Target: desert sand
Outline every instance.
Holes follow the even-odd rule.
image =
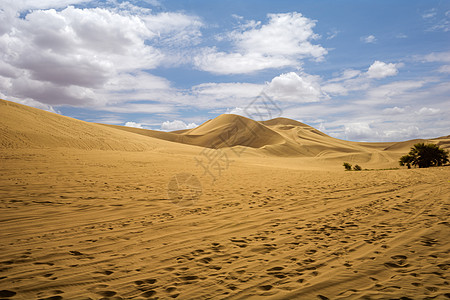
[[[449,273],[450,261],[450,223],[449,218],[450,168],[410,169],[398,168],[398,159],[417,141],[434,142],[449,150],[450,137],[394,143],[358,143],[335,139],[303,123],[283,118],[259,122],[235,115],[222,115],[194,129],[170,133],[84,122],[0,99],[0,298],[13,299],[366,299],[450,299]],[[371,170],[346,172],[341,164],[345,161]]]

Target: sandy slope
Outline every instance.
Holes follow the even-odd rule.
[[[252,125],[254,129],[278,134],[261,148],[237,146],[215,150],[149,137],[143,132],[132,132],[84,122],[0,101],[0,128],[3,140],[0,152],[0,298],[21,299],[259,299],[404,299],[448,299],[450,295],[449,278],[450,226],[449,221],[450,169],[446,167],[425,169],[343,172],[342,158],[366,162],[367,166],[394,166],[400,154],[393,143],[350,143],[333,139],[304,124],[284,119]],[[169,182],[179,173],[188,173],[197,177],[203,186],[200,198],[175,200],[168,197]],[[214,129],[233,127],[226,119],[235,117],[227,116],[195,130],[172,133],[178,135],[218,136]],[[212,156],[220,158],[222,169],[207,169],[215,174],[215,181],[200,164]],[[279,151],[298,146],[310,151],[287,156],[274,155]],[[446,143],[448,136],[433,141]]]
[[[351,142],[334,138],[327,135],[310,126],[297,121],[284,118],[278,118],[271,120],[259,122],[237,115],[222,115],[214,119],[208,121],[194,129],[172,132],[166,132],[110,125],[105,126],[125,131],[178,143],[218,149],[228,148],[236,148],[246,147],[246,153],[251,153],[259,157],[263,156],[299,158],[315,158],[309,161],[315,166],[317,162],[330,163],[334,166],[341,166],[343,161],[353,164],[363,164],[367,168],[390,168],[397,167],[399,156],[406,154],[414,144],[420,142],[435,143],[446,149],[450,149],[450,136],[427,140],[423,139],[400,142],[369,143]],[[277,160],[277,164],[286,162]]]
[[[18,104],[13,102],[5,101],[0,99],[0,149],[47,148],[53,148],[62,147],[66,148],[90,150],[94,149],[105,150],[144,151],[153,150],[158,148],[173,147],[172,144],[162,140],[128,133],[122,130],[118,130],[100,125],[86,122]],[[191,147],[181,146],[181,151]]]

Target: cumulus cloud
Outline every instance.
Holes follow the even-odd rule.
[[[421,115],[433,115],[440,112],[440,109],[424,107],[421,108],[421,109],[416,112],[416,114]]]
[[[125,126],[129,127],[140,128],[142,129],[143,128],[141,123],[138,123],[130,121],[128,122],[127,123],[126,121]]]
[[[284,101],[291,101],[300,103],[305,102],[315,102],[330,98],[322,90],[320,85],[321,81],[320,77],[303,73],[298,74],[294,72],[291,72],[282,74],[272,79],[266,88],[265,91],[268,95],[277,100]]]
[[[166,80],[150,75],[144,75],[143,70],[153,69],[168,61],[167,56],[163,50],[168,44],[184,46],[188,41],[195,42],[200,35],[199,27],[204,26],[198,18],[178,13],[166,13],[152,14],[151,10],[137,7],[126,1],[115,7],[80,8],[66,5],[83,1],[49,1],[12,1],[12,6],[1,12],[10,16],[9,28],[1,27],[0,48],[2,55],[0,80],[5,88],[3,92],[7,98],[19,98],[33,100],[52,105],[95,106],[102,105],[114,98],[118,101],[117,93],[121,93],[122,101],[127,101],[128,94],[135,96],[136,88],[142,88],[147,93],[154,86],[167,89],[168,84]],[[138,79],[148,79],[146,88],[132,83]],[[20,18],[18,13],[23,11],[25,16]]]
[[[359,70],[349,69],[345,70],[336,77],[332,78],[326,82],[322,84],[322,91],[330,95],[347,95],[351,92],[358,91],[366,91],[370,89],[373,80],[398,75],[398,68],[402,66],[402,64],[387,63],[379,61],[375,61],[368,69],[366,73]]]
[[[367,72],[367,76],[370,78],[376,78],[378,79],[386,77],[393,76],[397,75],[398,72],[396,64],[390,63],[386,63],[379,61],[375,61],[369,68]]]
[[[194,128],[198,126],[197,124],[193,123],[186,124],[186,123],[180,120],[175,120],[173,121],[166,121],[161,124],[161,130],[166,131],[172,131],[181,130],[190,129]]]
[[[365,122],[356,122],[354,123],[345,124],[344,127],[344,132],[347,140],[365,140],[368,138],[372,137],[374,134],[374,129],[372,128],[371,127],[369,123]]]
[[[201,50],[199,54],[192,59],[197,68],[201,69],[201,70],[219,74],[243,74],[273,68],[280,68],[295,64],[295,61],[290,58],[281,56],[268,56],[261,53],[232,53],[220,52],[214,47],[210,47]]]
[[[415,138],[422,137],[424,133],[417,126],[402,122],[398,122],[396,127],[387,127],[385,122],[379,122],[382,120],[371,120],[369,121],[365,121],[349,123],[343,125],[343,131],[336,134],[334,136],[349,140],[358,141],[365,141],[369,142],[376,141],[402,141]]]
[[[244,116],[248,116],[247,115],[243,108],[239,107],[234,107],[236,108],[230,109],[227,108],[226,114],[232,114]]]
[[[374,35],[371,35],[367,36],[361,37],[361,41],[363,41],[365,43],[375,43],[377,41],[375,36]]]
[[[278,68],[300,64],[300,60],[306,58],[310,58],[321,61],[328,51],[319,45],[315,45],[311,42],[320,37],[312,31],[316,22],[305,17],[302,14],[295,12],[290,13],[268,14],[268,22],[265,24],[255,21],[250,21],[244,24],[237,30],[228,33],[227,38],[232,44],[235,50],[234,52],[227,52],[219,51],[216,47],[205,48],[194,58],[194,62],[199,69],[215,73],[224,74],[236,74],[249,73],[271,68]]]

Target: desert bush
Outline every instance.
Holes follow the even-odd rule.
[[[362,169],[359,165],[355,165],[353,168],[354,171],[361,171]]]
[[[344,162],[343,165],[345,169],[345,170],[350,171],[352,169],[352,165],[346,162]]]
[[[416,167],[423,168],[427,168],[433,166],[440,166],[449,162],[448,152],[443,149],[439,148],[439,145],[432,144],[418,143],[413,146],[408,154],[401,157],[399,161],[400,166],[406,166],[411,169],[411,165]]]

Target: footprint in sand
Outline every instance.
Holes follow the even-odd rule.
[[[135,281],[136,286],[137,285],[151,284],[155,284],[157,281],[157,279],[154,279],[153,278],[149,279],[139,280]]]
[[[114,273],[113,271],[106,270],[102,271],[97,271],[93,273],[106,275],[108,276]]]
[[[188,275],[186,276],[181,276],[180,279],[182,279],[184,281],[188,282],[193,281],[199,278],[197,277],[199,276],[193,275]]]
[[[246,240],[240,239],[230,239],[231,243],[232,242],[237,246],[241,248],[244,248],[248,246],[248,242]]]
[[[100,291],[96,292],[96,294],[106,297],[112,297],[116,295],[118,293],[114,291],[105,290],[107,291]]]
[[[16,292],[8,290],[0,290],[0,297],[8,298],[12,297],[16,295]]]
[[[212,258],[208,257],[206,257],[201,259],[198,261],[205,264],[209,264],[212,260]]]
[[[156,293],[157,292],[153,290],[150,290],[143,292],[140,296],[148,298],[154,296]]]
[[[405,268],[409,266],[411,266],[410,265],[406,263],[407,257],[403,255],[396,255],[391,257],[392,260],[393,258],[393,262],[387,262],[383,265],[389,268]]]
[[[283,272],[280,271],[284,270],[284,267],[274,267],[272,268],[267,270],[267,274],[275,277],[281,279],[285,278],[287,275]]]
[[[260,288],[260,289],[264,291],[268,291],[272,289],[274,287],[271,285],[263,285],[258,287]]]
[[[424,246],[431,247],[439,243],[438,240],[431,238],[427,237],[423,237],[423,240],[421,242]]]

